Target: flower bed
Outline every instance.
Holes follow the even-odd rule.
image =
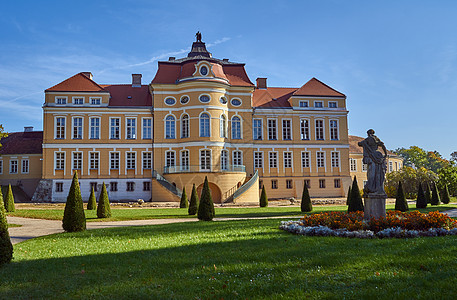
[[[397,211],[389,211],[386,216],[368,221],[363,221],[363,212],[354,212],[350,213],[340,212],[328,212],[308,215],[297,221],[289,221],[281,222],[280,228],[293,233],[310,236],[334,236],[364,238],[382,238],[395,237],[399,238],[427,236],[457,235],[457,221],[444,214],[440,213],[436,211],[425,214],[416,211],[405,213]]]

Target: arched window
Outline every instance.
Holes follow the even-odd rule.
[[[227,138],[227,123],[226,118],[224,114],[223,113],[220,117],[220,137],[223,138]]]
[[[241,139],[241,121],[239,117],[238,116],[234,116],[232,119],[232,139]]]
[[[210,137],[210,116],[206,113],[204,113],[200,115],[200,137]]]
[[[221,170],[228,170],[228,151],[226,150],[222,150],[221,153]]]
[[[170,115],[166,117],[165,124],[165,130],[166,134],[165,137],[167,139],[175,139],[175,123],[176,121],[174,116]]]
[[[188,138],[189,136],[189,116],[186,114],[184,114],[181,118],[181,138]]]

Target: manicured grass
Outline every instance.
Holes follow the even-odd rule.
[[[175,218],[194,218],[197,216],[188,216],[187,209],[171,208],[117,208],[112,210],[112,217],[104,219],[97,219],[95,210],[89,211],[85,210],[86,217],[89,222],[96,221],[118,221],[131,220],[152,219]],[[235,218],[258,217],[299,216],[305,214],[300,211],[300,206],[287,206],[283,207],[243,207],[231,208],[227,207],[223,208],[219,207],[215,208],[217,218]],[[12,213],[8,213],[9,216],[14,216],[32,218],[56,220],[61,220],[63,216],[63,208],[55,209],[19,209]],[[324,211],[342,211],[347,210],[347,206],[315,206],[312,213],[316,213]],[[443,211],[457,208],[456,204],[447,204],[449,205],[429,206],[425,209],[420,209],[421,212],[437,211]],[[395,205],[391,204],[386,207],[389,209],[393,209]],[[416,209],[410,205],[410,210]]]
[[[197,222],[151,226],[92,230],[81,233],[67,233],[38,238],[15,245],[14,262],[0,268],[0,298],[8,299],[27,298],[45,298],[60,299],[73,298],[98,299],[102,298],[125,299],[139,298],[146,299],[285,299],[323,298],[340,299],[436,299],[453,299],[457,291],[455,280],[457,273],[457,237],[402,239],[365,240],[328,237],[306,237],[289,234],[278,229],[278,219],[215,222]]]

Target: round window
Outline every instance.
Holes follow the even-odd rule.
[[[241,104],[241,100],[239,99],[232,99],[231,102],[232,105],[235,106],[240,106]]]
[[[189,97],[187,96],[183,96],[180,101],[182,103],[180,104],[185,104],[189,102]]]
[[[166,104],[169,105],[174,105],[176,101],[174,100],[176,99],[169,97],[171,98],[166,98],[165,101]]]
[[[223,104],[227,104],[227,99],[225,97],[221,97],[220,100],[221,103]]]
[[[202,66],[200,69],[200,74],[204,76],[206,76],[208,73],[208,68],[206,66]]]
[[[210,101],[210,97],[207,95],[201,95],[199,99],[200,99],[201,102],[206,103]]]

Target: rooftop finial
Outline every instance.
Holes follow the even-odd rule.
[[[198,31],[195,36],[196,36],[196,42],[202,42],[202,36],[200,32]]]

